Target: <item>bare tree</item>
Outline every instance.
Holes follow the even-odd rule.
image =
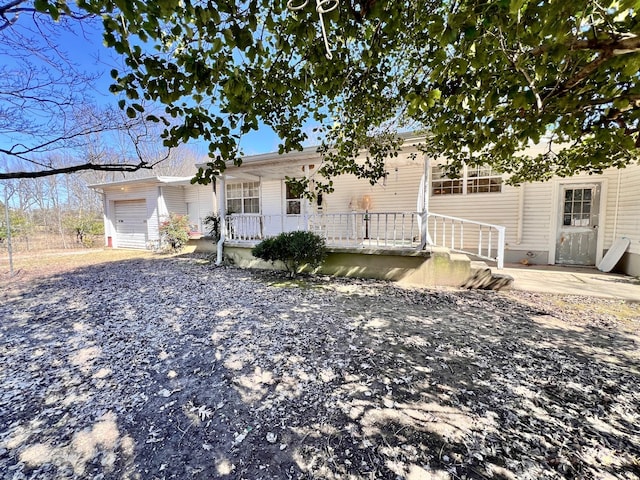
[[[78,42],[90,44],[92,40],[90,33],[102,31],[100,19],[74,10],[68,4],[55,14],[37,12],[31,3],[23,0],[14,0],[0,4],[0,156],[4,158],[6,168],[0,168],[0,180],[15,178],[35,178],[63,173],[86,171],[134,171],[151,168],[169,154],[167,149],[160,155],[147,156],[145,144],[149,142],[158,143],[159,138],[155,130],[150,132],[148,122],[141,115],[124,112],[114,104],[117,98],[108,92],[98,92],[96,84],[102,72],[87,72],[63,47],[63,38],[77,38]],[[83,157],[96,136],[103,138],[110,137],[112,141],[127,140],[126,152],[117,156],[101,151]],[[52,161],[61,152],[67,159],[62,166]],[[97,106],[94,99],[102,94],[108,95],[103,105]]]

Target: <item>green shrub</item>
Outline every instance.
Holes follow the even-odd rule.
[[[189,240],[189,222],[187,216],[174,213],[170,213],[169,218],[160,225],[159,230],[162,237],[163,244],[167,245],[167,249],[174,252],[180,252]]]
[[[281,242],[278,237],[272,237],[264,240],[258,244],[253,248],[251,252],[254,257],[259,258],[266,261],[275,262],[281,259],[280,246]]]
[[[284,265],[286,270],[292,278],[299,272],[301,267],[306,264],[313,268],[319,267],[325,259],[327,254],[325,242],[323,238],[311,232],[300,231],[282,233],[275,237],[264,240],[252,249],[252,255],[257,258],[272,262],[281,261]]]

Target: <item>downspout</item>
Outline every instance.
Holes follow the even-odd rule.
[[[430,177],[431,169],[431,157],[425,154],[424,171],[425,180],[424,189],[424,202],[423,209],[427,216],[429,215],[430,189],[431,181]]]
[[[621,169],[618,170],[618,175],[616,193],[615,211],[614,215],[613,234],[613,242],[615,242],[617,235],[618,218],[619,202],[620,197],[621,175]]]
[[[525,185],[524,183],[519,187],[518,206],[518,219],[516,237],[516,245],[520,245],[522,241],[523,230],[524,218],[524,193]]]
[[[226,197],[225,178],[223,174],[215,179],[219,182],[219,188],[216,186],[218,208],[218,212],[220,219],[220,238],[217,244],[217,252],[216,265],[218,266],[222,265],[223,259],[223,247],[226,237]]]
[[[107,247],[113,247],[113,238],[111,224],[109,217],[111,212],[109,211],[107,197],[104,189],[101,190],[95,189],[93,190],[100,195],[101,195],[103,207],[103,214],[104,236],[104,242]],[[111,242],[108,240],[111,236]]]

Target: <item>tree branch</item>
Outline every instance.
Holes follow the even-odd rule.
[[[573,88],[577,86],[590,75],[600,68],[605,63],[613,57],[629,53],[640,52],[640,37],[635,36],[613,41],[606,40],[602,41],[592,40],[577,41],[571,44],[570,50],[600,50],[600,53],[596,59],[588,63],[577,73],[563,82],[560,86],[545,97],[545,101],[549,98],[564,94]]]
[[[48,12],[42,12],[32,7],[25,7],[17,8],[20,4],[25,3],[25,0],[14,0],[0,6],[0,19],[2,19],[2,23],[0,23],[0,31],[8,28],[16,22],[21,12],[22,13],[40,13],[44,15],[48,15]],[[93,17],[95,15],[90,13],[82,14],[69,10],[67,11],[60,10],[58,14],[62,17],[67,17],[76,20],[82,20]],[[12,15],[14,18],[7,18],[7,15]]]
[[[14,8],[24,2],[24,0],[13,0],[6,4],[0,6],[0,15],[3,16],[8,13],[12,12]]]
[[[56,168],[38,171],[26,171],[18,172],[0,173],[0,180],[27,178],[37,178],[60,174],[65,174],[88,170],[95,171],[120,172],[133,172],[142,169],[150,169],[154,167],[144,162],[137,164],[94,164],[90,163],[66,167]]]
[[[585,40],[574,39],[565,46],[572,51],[580,51],[584,50],[595,51],[600,51],[608,53],[613,56],[631,53],[640,52],[640,36],[634,35],[630,35],[617,38],[600,39],[596,38]],[[557,45],[546,44],[548,45],[542,45],[528,52],[529,55],[536,56],[542,55]]]

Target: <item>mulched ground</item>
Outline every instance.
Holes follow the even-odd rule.
[[[293,479],[304,478],[335,479],[640,479],[640,306],[624,305],[625,318],[616,317],[620,302],[586,298],[452,290],[403,289],[385,282],[318,277],[289,282],[272,273],[213,267],[191,257],[122,260],[3,283],[0,294],[0,477],[10,479]]]

